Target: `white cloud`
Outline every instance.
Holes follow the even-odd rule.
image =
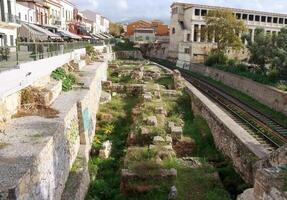
[[[154,19],[155,18],[164,20],[168,21],[170,17],[170,6],[175,0],[73,0],[78,6],[79,4],[80,9],[89,9],[94,10],[102,14],[115,21],[120,21],[121,19],[142,18]],[[231,7],[257,10],[273,12],[287,13],[286,6],[287,8],[287,0],[248,0],[250,1],[242,0],[177,0],[181,2],[193,3]]]

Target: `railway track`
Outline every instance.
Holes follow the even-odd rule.
[[[244,102],[243,102],[237,98],[232,96],[220,88],[208,82],[202,78],[200,78],[189,73],[185,70],[177,68],[172,68],[167,66],[163,66],[172,69],[177,69],[181,71],[182,75],[187,81],[191,83],[199,90],[207,96],[213,101],[226,111],[231,118],[235,121],[242,127],[269,151],[272,151],[286,144],[287,144],[287,128],[278,122],[259,111],[253,108]]]

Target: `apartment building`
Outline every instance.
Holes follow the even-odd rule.
[[[80,13],[83,13],[84,17],[92,21],[93,22],[92,33],[95,34],[102,32],[105,33],[109,33],[109,30],[110,20],[109,20],[105,17],[98,13],[90,10],[85,10]]]
[[[20,26],[19,23],[18,19],[16,15],[16,0],[0,0],[0,47],[7,46],[15,46],[16,39],[17,33],[17,28]]]
[[[168,37],[169,33],[169,27],[162,22],[158,20],[149,21],[145,20],[137,20],[127,25],[127,32],[126,34],[129,39],[135,42],[147,42],[145,43],[153,42],[157,39],[159,39],[162,37]]]
[[[206,35],[201,33],[201,31],[206,25],[204,17],[205,17],[209,10],[216,9],[231,9],[238,20],[243,20],[247,27],[251,36],[254,41],[255,29],[259,27],[264,28],[266,33],[277,34],[281,28],[287,25],[287,14],[282,14],[250,10],[203,5],[184,3],[176,3],[171,4],[171,17],[170,38],[169,57],[174,60],[177,60],[177,66],[182,67],[189,67],[191,62],[203,62],[206,57],[211,50],[216,47],[215,38],[207,38]],[[248,51],[244,49],[241,51],[235,51],[229,50],[228,54],[231,57],[239,59],[244,59],[248,58]]]

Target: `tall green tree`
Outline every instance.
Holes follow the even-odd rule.
[[[243,39],[247,40],[248,43],[247,48],[248,48],[250,53],[250,57],[249,62],[257,65],[261,68],[262,72],[266,71],[266,66],[271,64],[272,62],[274,49],[275,47],[275,40],[277,39],[270,34],[266,34],[263,28],[256,28],[255,31],[254,37],[254,41],[251,40],[251,36],[249,33],[244,35]]]
[[[210,35],[214,34],[216,43],[217,43],[217,51],[220,52],[225,53],[227,49],[231,48],[237,50],[239,50],[244,47],[240,37],[239,38],[239,34],[244,32],[246,31],[246,27],[243,21],[239,20],[236,19],[231,10],[225,9],[218,9],[216,10],[210,10],[205,18],[206,22],[206,32]]]
[[[273,49],[272,62],[272,66],[277,70],[278,70],[281,76],[282,77],[287,80],[287,27],[283,27],[276,38],[276,48]]]
[[[110,32],[113,36],[118,37],[123,33],[124,33],[124,30],[121,24],[115,23],[110,23],[109,30],[110,28]]]

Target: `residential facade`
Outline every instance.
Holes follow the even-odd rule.
[[[272,13],[249,10],[230,8],[194,4],[180,3],[173,3],[171,6],[171,16],[170,39],[169,55],[170,59],[177,60],[177,66],[182,67],[189,67],[191,62],[203,62],[206,57],[211,50],[216,47],[215,38],[208,38],[202,31],[206,25],[204,18],[209,10],[216,9],[228,9],[232,10],[237,19],[244,21],[253,40],[254,40],[255,28],[262,27],[266,33],[277,34],[281,28],[287,25],[287,15],[283,14]],[[248,58],[248,51],[244,49],[240,51],[235,51],[229,50],[228,53],[230,57],[240,59],[242,60]]]
[[[80,12],[84,15],[85,19],[86,18],[91,21],[92,21],[92,28],[91,32],[94,34],[100,33],[101,32],[105,33],[109,33],[109,30],[110,20],[98,13],[90,10],[85,10]]]
[[[17,28],[19,27],[19,23],[18,18],[16,15],[16,0],[0,0],[0,47],[7,46],[15,46],[17,34]]]
[[[74,17],[74,11],[76,8],[76,6],[74,4],[67,0],[60,0],[60,3],[62,7],[61,15],[60,19],[61,23],[61,28],[64,30],[68,30],[69,28],[69,24],[73,21]]]
[[[158,20],[151,21],[143,20],[138,20],[136,21],[131,23],[127,25],[127,29],[126,36],[131,40],[135,42],[144,42],[148,43],[150,42],[154,42],[162,37],[168,38],[169,34],[169,27]]]

